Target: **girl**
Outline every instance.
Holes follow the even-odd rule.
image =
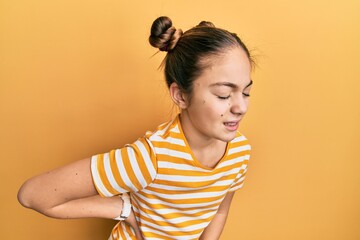
[[[167,52],[164,62],[165,66],[165,76],[172,100],[180,109],[180,113],[171,121],[161,125],[153,132],[148,132],[134,143],[104,154],[99,154],[32,178],[24,183],[19,192],[18,199],[22,205],[54,218],[75,218],[90,217],[113,218],[120,220],[113,230],[109,239],[219,239],[224,226],[234,191],[242,187],[250,154],[250,146],[247,140],[237,129],[247,110],[252,82],[250,75],[252,64],[251,57],[246,47],[236,34],[215,27],[212,23],[202,22],[184,33],[172,26],[171,20],[167,17],[161,17],[155,20],[151,28],[150,45]]]

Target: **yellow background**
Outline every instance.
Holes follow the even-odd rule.
[[[0,0],[0,89],[1,205],[0,239],[71,240],[80,239],[94,240],[107,238],[114,222],[110,220],[89,219],[75,220],[53,220],[21,207],[16,198],[18,188],[29,177],[76,160],[132,142],[146,131],[171,118],[172,106],[160,71],[156,70],[165,54],[163,52],[151,57],[156,51],[147,42],[150,27],[156,16],[167,15],[172,18],[175,26],[186,30],[202,20],[213,21],[215,25],[238,33],[257,57],[258,66],[253,75],[254,83],[249,111],[240,129],[249,139],[253,148],[247,179],[243,189],[236,194],[222,239],[265,240],[269,239],[286,240],[355,240],[360,239],[360,69],[360,0],[333,1],[323,0],[288,1],[284,0],[210,1],[124,1],[16,0]]]

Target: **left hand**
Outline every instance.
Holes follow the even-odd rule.
[[[124,221],[127,223],[132,227],[135,233],[136,239],[139,240],[143,240],[142,234],[138,224],[136,220],[135,215],[133,210],[131,210],[131,212],[127,219]]]

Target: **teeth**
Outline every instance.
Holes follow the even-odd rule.
[[[230,126],[235,126],[237,124],[235,123],[225,123],[225,125]]]

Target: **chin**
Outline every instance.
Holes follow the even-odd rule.
[[[222,136],[222,137],[218,139],[225,142],[229,142],[233,140],[236,136],[236,131],[235,133],[230,135],[230,134]]]

